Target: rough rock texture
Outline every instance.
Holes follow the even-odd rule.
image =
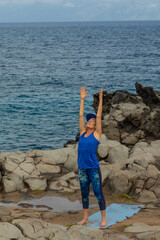
[[[137,201],[142,202],[149,202],[154,200],[160,198],[160,140],[153,141],[149,143],[142,141],[137,142],[131,150],[124,145],[114,140],[109,140],[103,133],[102,135],[98,149],[98,158],[99,158],[102,175],[102,183],[104,188],[108,191],[114,194],[128,194],[134,196]],[[62,192],[73,192],[80,189],[77,171],[77,144],[74,144],[62,149],[62,152],[55,150],[50,150],[44,151],[36,150],[25,153],[20,152],[14,153],[0,153],[1,170],[1,187],[5,192],[22,191],[27,188],[33,190],[44,190],[49,189]],[[66,160],[62,160],[62,156],[66,156]],[[24,167],[22,169],[22,163]]]
[[[53,224],[47,223],[37,219],[15,219],[17,220],[13,220],[12,224],[16,225],[22,232],[25,237],[34,238],[32,239],[37,239],[41,237],[48,237],[52,239],[55,235],[54,232],[58,231],[59,230],[66,230],[66,227],[64,227],[60,225]]]
[[[117,234],[113,233],[106,233],[103,231],[90,227],[77,225],[73,225],[73,226],[68,228],[60,225],[48,223],[38,219],[27,218],[29,219],[17,219],[12,221],[12,223],[8,223],[6,222],[0,223],[0,239],[4,239],[3,240],[7,239],[12,240],[10,239],[27,240],[43,240],[47,239],[54,240],[88,240],[96,240],[98,235],[98,240],[127,240],[129,239],[124,236],[118,236]]]
[[[130,176],[129,172],[126,170],[127,171],[120,170],[118,171],[112,171],[109,175],[107,180],[106,187],[108,187],[107,190],[109,190],[115,194],[119,194],[123,193],[126,194],[130,193],[130,190],[132,186],[131,182],[129,182]]]
[[[132,146],[137,143],[140,139],[144,139],[149,142],[160,138],[160,128],[159,130],[160,122],[160,92],[156,91],[151,87],[145,87],[139,83],[135,83],[136,87],[137,94],[132,94],[127,91],[120,90],[116,91],[112,94],[104,91],[103,98],[103,119],[102,124],[103,128],[103,132],[109,139],[118,141],[128,146]],[[94,99],[93,106],[96,113],[97,111],[99,98],[98,93],[94,95]]]
[[[19,191],[23,189],[24,189],[25,186],[24,185],[23,179],[19,176],[13,173],[12,173],[8,175],[3,177],[3,183],[5,192],[13,192],[19,190]]]
[[[21,230],[12,224],[11,223],[3,222],[1,223],[0,224],[0,237],[5,237],[10,239],[11,238],[19,239],[21,236],[21,238],[24,237],[22,233],[21,234]]]
[[[1,188],[6,192],[23,191],[27,187],[34,191],[35,190],[43,190],[50,189],[58,191],[60,190],[66,192],[73,192],[80,189],[79,183],[77,179],[77,173],[76,175],[78,169],[77,164],[77,144],[65,148],[53,150],[48,150],[44,151],[38,150],[33,150],[29,152],[24,153],[19,151],[15,153],[7,152],[0,152],[0,184]]]
[[[32,177],[24,177],[24,182],[28,184],[30,188],[30,189],[34,191],[35,190],[45,190],[47,187],[47,182],[45,178],[41,177],[36,178]]]
[[[160,226],[151,226],[147,224],[139,222],[138,222],[136,223],[135,223],[131,226],[126,228],[124,231],[124,232],[129,233],[131,233],[135,235],[137,239],[144,240],[159,240],[160,238]]]
[[[124,155],[124,160],[121,159],[118,163],[118,153],[117,156],[117,163],[108,164],[110,163],[109,157],[105,159],[105,161],[100,162],[101,169],[102,175],[102,182],[106,190],[112,193],[117,194],[128,194],[134,196],[136,200],[143,203],[152,201],[160,198],[160,182],[159,177],[160,179],[160,173],[157,162],[159,163],[159,159],[158,161],[154,160],[160,156],[159,148],[160,150],[160,141],[157,140],[150,143],[140,142],[136,144],[132,150],[130,150],[128,159],[126,159]],[[110,151],[110,147],[109,149],[108,153]],[[103,139],[104,142],[104,136]],[[116,146],[119,147],[119,145]]]
[[[160,174],[158,174],[152,175],[152,172],[146,171],[133,181],[132,193],[137,201],[145,203],[155,200],[156,198],[160,198]]]
[[[137,82],[135,85],[136,87],[137,93],[141,96],[143,100],[146,105],[152,108],[159,106],[160,106],[160,94],[159,92],[154,90],[153,87],[145,87]]]

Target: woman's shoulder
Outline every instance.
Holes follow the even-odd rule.
[[[80,133],[80,137],[84,135],[86,132],[86,130],[85,130],[81,132]]]
[[[94,136],[96,140],[100,141],[100,136],[96,130],[93,132],[93,136]]]

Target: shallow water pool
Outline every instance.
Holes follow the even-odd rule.
[[[80,210],[82,209],[82,205],[79,200],[73,201],[72,201],[65,197],[51,196],[45,196],[43,197],[38,199],[34,198],[28,199],[29,200],[20,201],[16,203],[3,201],[0,202],[0,206],[20,207],[28,208],[41,209],[47,209],[51,210],[55,212],[64,212]],[[93,204],[89,207],[93,208],[91,207],[97,206],[97,204]]]

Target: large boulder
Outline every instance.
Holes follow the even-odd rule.
[[[147,203],[153,201],[157,199],[155,194],[153,194],[155,193],[149,190],[143,189],[145,190],[140,191],[142,192],[140,193],[138,199],[137,197],[137,201],[143,203]]]
[[[130,179],[134,174],[133,175],[131,174],[126,170],[121,170],[119,171],[111,171],[111,172],[108,177],[105,186],[105,188],[109,191],[115,194],[119,194],[123,193],[126,194],[130,193],[130,192],[132,185],[131,181],[129,181]]]
[[[24,177],[24,182],[28,184],[30,189],[34,191],[35,190],[45,190],[47,187],[47,183],[46,178],[42,177],[36,177],[38,178],[34,177]]]
[[[76,173],[78,172],[78,168],[77,159],[78,156],[77,149],[71,149],[70,151],[67,159],[66,162],[65,162],[63,167],[68,170],[72,172],[72,171]]]
[[[17,171],[16,170],[22,163],[22,167],[26,159],[26,154],[21,152],[2,152],[1,154],[0,152],[0,156],[2,167],[3,165],[4,174],[7,175],[8,173],[12,173],[13,171]]]
[[[106,161],[111,163],[112,164],[118,162],[122,162],[129,158],[129,150],[126,146],[121,144],[117,141],[112,140],[108,140],[106,136],[103,133],[100,140],[100,143],[98,147],[97,151],[101,160],[104,159]]]
[[[143,100],[146,105],[152,108],[159,106],[160,106],[160,92],[157,91],[152,88],[154,87],[145,87],[141,84],[137,82],[136,81],[135,85],[137,93],[141,96]]]
[[[10,155],[5,157],[5,159],[3,164],[3,168],[5,172],[5,176],[6,175],[10,173],[13,173],[23,178],[23,176],[30,176],[28,175],[36,176],[40,174],[37,170],[35,166],[33,158],[27,157],[22,153],[23,154],[17,154],[13,153],[13,156],[10,152]],[[3,155],[5,156],[5,154]]]
[[[155,160],[153,156],[151,155],[153,154],[147,153],[144,153],[140,154],[135,154],[131,156],[128,160],[128,164],[127,168],[128,170],[137,171],[142,171],[147,168],[149,164],[154,164],[155,162]]]
[[[40,173],[36,168],[35,166],[31,164],[25,164],[24,163],[23,168],[19,166],[12,172],[15,174],[16,174],[22,178],[25,177],[30,176],[34,177],[38,177],[40,174]],[[27,171],[25,171],[24,166],[26,165],[27,166],[27,170],[26,168]]]
[[[124,145],[118,145],[117,147],[117,145],[114,147],[110,147],[108,155],[108,162],[113,163],[126,161],[124,160],[128,159],[129,155],[129,149]]]
[[[77,163],[77,145],[72,145],[74,146],[71,146],[59,149],[42,151],[41,154],[41,156],[37,157],[35,157],[35,161],[37,168],[41,173],[45,173],[47,170],[48,168],[48,172],[53,173],[60,173],[61,171],[72,171],[77,172],[78,168]],[[51,166],[50,169],[47,167]],[[62,167],[62,170],[61,168],[59,167]]]
[[[150,166],[148,166],[146,172],[145,170],[140,172],[139,177],[138,175],[132,178],[132,185],[131,194],[135,196],[135,198],[138,202],[142,202],[145,203],[153,201],[160,197],[160,190],[159,192],[160,186],[160,174],[158,168],[156,171],[156,167],[152,165]]]
[[[75,178],[76,174],[73,172],[69,172],[71,173],[64,174],[63,176],[59,177],[58,181],[59,180],[63,180],[66,181],[70,179]]]
[[[32,159],[29,158],[24,161],[26,162],[21,163],[19,166],[19,168],[26,172],[28,175],[32,174],[32,171],[33,173],[36,169],[34,163]]]
[[[70,189],[73,190],[79,190],[80,188],[80,186],[78,178],[74,178],[76,179],[70,179],[68,180],[69,186]]]
[[[63,164],[67,161],[69,154],[71,150],[70,148],[60,148],[62,149],[49,150],[43,151],[42,161],[47,164],[56,165]]]
[[[34,159],[37,157],[42,157],[43,155],[43,150],[39,150],[33,149],[35,150],[28,151],[26,154],[26,156]]]
[[[107,142],[105,143],[100,143],[98,147],[98,153],[101,159],[104,159],[108,157],[109,150],[109,146]]]
[[[138,130],[133,133],[126,132],[124,131],[121,135],[122,143],[128,145],[132,145],[136,144],[139,140],[144,138],[145,136],[143,131],[142,130]]]
[[[103,132],[107,137],[108,139],[113,140],[120,142],[120,137],[121,137],[118,123],[108,114],[109,115],[105,115],[103,121],[102,119],[102,124]]]
[[[19,165],[11,160],[12,159],[7,158],[5,162],[4,163],[4,169],[9,172],[13,172],[18,166]]]
[[[133,148],[130,152],[130,156],[129,156],[127,169],[129,170],[138,171],[143,171],[143,169],[146,169],[148,171],[152,171],[151,175],[154,175],[160,173],[159,171],[160,169],[160,141],[158,140],[154,141],[153,141],[149,144],[145,142],[138,142]]]
[[[55,181],[55,180],[50,181],[49,184],[49,189],[58,191],[62,191],[63,190],[65,192],[74,192],[75,190],[79,190],[80,188],[79,183],[77,177],[77,175],[73,172],[69,172],[71,173],[68,173],[60,177]]]
[[[51,181],[49,184],[49,189],[52,190],[59,190],[57,191],[64,189],[66,187],[68,187],[68,183],[64,180],[59,180],[55,181]]]
[[[101,161],[100,164],[101,173],[102,177],[102,185],[104,185],[109,175],[112,170],[113,169],[108,168],[111,167],[107,164],[106,163],[106,162]],[[119,168],[118,169],[119,171]]]
[[[10,159],[9,160],[16,163],[17,164],[18,164],[24,161],[26,156],[26,153],[18,151],[16,152],[1,152],[0,154],[0,158],[2,162],[2,158],[4,160]]]
[[[151,147],[153,148],[160,149],[160,140],[154,140],[156,141],[152,141],[150,144]]]
[[[153,190],[153,192],[159,200],[160,196],[160,173],[156,176],[158,176],[157,179],[153,185],[153,183],[148,186],[151,188],[149,188],[152,192]],[[147,189],[147,186],[146,187]]]
[[[21,191],[22,190],[25,188],[23,181],[23,179],[19,176],[13,173],[12,173],[8,175],[3,177],[3,181],[4,191],[7,192]]]
[[[107,137],[103,134],[102,133],[100,140],[100,145],[99,143],[97,151],[101,159],[103,159],[107,157],[108,155],[109,149],[109,145]]]
[[[48,173],[54,173],[52,174],[56,173],[60,173],[61,171],[61,169],[59,165],[52,165],[41,162],[42,163],[37,164],[36,167],[41,174]]]
[[[130,147],[140,141],[138,140],[144,139],[149,142],[153,140],[160,139],[160,134],[159,130],[160,122],[160,110],[159,106],[160,98],[160,92],[154,90],[150,87],[145,87],[137,82],[136,84],[137,94],[132,94],[127,91],[121,90],[116,91],[112,94],[104,91],[103,98],[103,105],[102,122],[103,132],[106,136],[109,139],[118,141]],[[98,93],[94,95],[94,99],[93,106],[96,113],[97,111],[99,102]]]

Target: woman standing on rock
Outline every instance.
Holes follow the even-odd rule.
[[[80,224],[88,223],[88,219],[89,197],[89,193],[90,183],[91,183],[94,193],[98,201],[100,210],[101,211],[102,219],[100,226],[103,227],[107,225],[106,216],[106,206],[105,201],[102,190],[101,173],[99,163],[96,154],[102,131],[101,120],[102,113],[103,89],[100,90],[99,95],[99,104],[98,108],[97,115],[93,114],[87,114],[86,118],[87,120],[87,126],[85,126],[84,113],[84,101],[86,97],[88,91],[85,91],[85,87],[81,87],[80,93],[81,99],[80,105],[79,120],[79,125],[80,135],[78,149],[78,167],[79,179],[81,190],[83,209],[84,217]]]

